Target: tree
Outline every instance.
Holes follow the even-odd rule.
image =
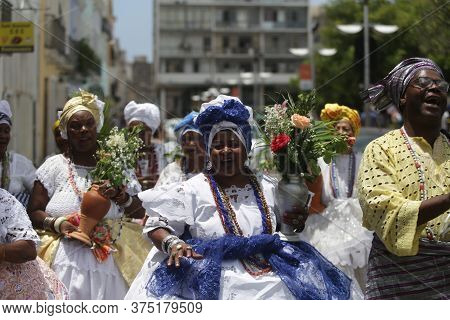
[[[382,0],[369,0],[369,20],[373,23],[398,25],[399,29],[396,33],[389,35],[370,32],[371,66],[371,83],[376,82],[386,75],[395,65],[405,58],[417,56],[431,58],[442,68],[447,79],[450,71],[449,48],[450,0],[398,0],[394,1]],[[361,23],[363,19],[362,5],[359,1],[351,0],[334,0],[325,7],[325,22],[320,28],[320,34],[321,44],[325,47],[335,47],[338,51],[334,57],[316,57],[316,85],[321,103],[336,102],[361,110],[362,104],[359,93],[363,87],[363,37],[362,32],[355,35],[342,34],[337,30],[336,25],[341,24]]]

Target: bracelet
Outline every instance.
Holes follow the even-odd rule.
[[[169,234],[169,235],[164,238],[161,243],[161,251],[167,254],[168,254],[168,250],[170,243],[176,240],[176,239],[180,239],[177,236]]]
[[[55,230],[57,234],[61,233],[60,226],[61,228],[61,226],[64,221],[67,221],[67,218],[65,217],[58,217],[55,221],[54,225],[53,225]]]
[[[51,217],[45,217],[43,223],[43,229],[47,231],[55,232],[56,234],[56,230],[54,228],[54,222],[55,222],[57,218]]]
[[[177,240],[171,242],[168,247],[168,250],[166,251],[171,252],[173,247],[178,245],[182,243],[186,243],[184,241],[178,238],[179,239],[175,239]],[[177,248],[178,250],[180,249],[178,248]]]
[[[6,257],[6,245],[2,244],[0,244],[0,263],[4,261],[5,261]]]
[[[130,194],[128,200],[123,204],[119,206],[122,207],[124,209],[130,207],[133,201],[133,198]]]

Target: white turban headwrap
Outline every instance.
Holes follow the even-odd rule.
[[[126,106],[124,110],[124,117],[127,125],[134,121],[139,121],[144,123],[151,129],[153,134],[154,134],[156,130],[160,124],[160,112],[159,108],[155,105],[150,103],[145,103],[139,104],[134,101],[130,101]]]
[[[11,109],[9,104],[8,101],[4,100],[1,100],[0,103],[0,124],[8,124],[10,127],[12,124],[12,120],[11,122],[12,114]]]

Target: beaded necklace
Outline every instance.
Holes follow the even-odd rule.
[[[424,170],[423,165],[418,156],[412,145],[410,138],[403,127],[399,130],[409,151],[412,157],[419,176],[419,189],[420,201],[423,201],[427,199],[427,192],[425,186],[425,174]],[[426,233],[429,240],[435,241],[436,237],[433,231],[428,222],[425,228]],[[449,146],[449,142],[447,137],[443,135],[444,139]]]
[[[1,188],[8,190],[10,181],[9,175],[10,165],[10,156],[8,152],[5,152],[4,157],[2,160],[2,171],[1,184]]]
[[[206,176],[208,180],[219,215],[224,229],[227,234],[232,234],[238,236],[244,236],[237,220],[236,214],[232,207],[229,199],[222,187],[219,186],[211,175],[207,174]],[[270,234],[272,233],[272,224],[270,215],[270,211],[262,191],[256,178],[248,168],[250,175],[250,181],[262,219],[263,229],[263,233]],[[245,270],[250,274],[255,277],[271,271],[272,269],[269,263],[264,259],[258,256],[251,256],[246,259],[240,259],[241,262]]]
[[[355,156],[354,152],[351,152],[349,156],[348,174],[347,189],[346,194],[348,199],[351,197],[353,193],[353,189],[355,178]],[[338,198],[337,199],[341,198],[340,192],[339,191],[337,179],[336,160],[334,157],[331,162],[330,175],[330,182],[333,193],[334,198]]]
[[[80,203],[82,199],[85,191],[81,191],[78,187],[75,180],[75,175],[79,176],[78,175],[78,174],[74,172],[73,167],[73,162],[69,159],[65,158],[67,163],[68,169],[69,178],[69,182],[73,190],[78,197],[80,201]],[[91,184],[91,183],[88,178],[89,176],[89,172],[87,178],[86,176],[87,184],[88,184],[87,188],[88,190]]]

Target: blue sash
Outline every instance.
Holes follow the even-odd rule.
[[[197,253],[202,254],[204,258],[200,260],[189,259],[185,258],[181,259],[179,268],[168,267],[165,259],[151,276],[146,286],[147,293],[160,298],[175,296],[185,299],[208,300],[219,298],[222,261],[242,259],[258,254],[262,254],[272,267],[273,271],[277,274],[292,293],[296,299],[303,300],[332,299],[349,299],[351,280],[310,245],[305,242],[288,243],[280,240],[278,235],[261,234],[249,237],[242,237],[231,235],[226,235],[218,239],[210,240],[191,239],[187,241]]]

